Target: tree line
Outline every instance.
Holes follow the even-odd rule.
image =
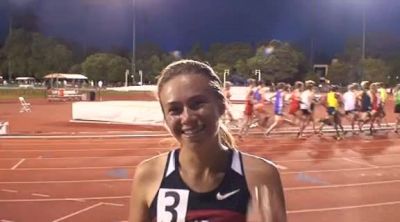
[[[173,61],[183,58],[205,61],[211,65],[222,78],[225,70],[229,70],[228,79],[239,82],[249,78],[257,78],[254,70],[260,70],[262,79],[274,82],[282,81],[291,82],[298,80],[312,79],[318,82],[318,76],[313,72],[313,68],[305,54],[301,49],[288,42],[276,40],[268,40],[255,44],[241,42],[225,43],[214,43],[206,50],[197,43],[193,45],[190,51],[184,53],[176,52],[166,52],[154,43],[143,43],[138,45],[135,54],[135,72],[142,71],[144,83],[155,83],[157,76],[163,67]],[[96,49],[85,50],[73,43],[63,40],[47,37],[40,33],[28,31],[21,29],[14,29],[8,36],[4,44],[0,49],[0,72],[6,80],[9,73],[12,78],[23,76],[29,76],[40,79],[47,74],[56,72],[65,73],[81,73],[96,81],[101,80],[107,83],[121,84],[125,79],[125,70],[132,70],[132,56],[127,49],[113,49],[106,52]],[[329,66],[329,72],[327,78],[334,84],[344,84],[366,80],[384,82],[392,85],[400,82],[400,41],[390,35],[380,34],[371,34],[367,39],[366,59],[361,59],[361,43],[360,38],[349,38],[342,53],[337,54],[334,58],[327,62]]]

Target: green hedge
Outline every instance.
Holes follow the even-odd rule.
[[[13,99],[22,96],[25,98],[47,98],[47,94],[46,89],[42,88],[16,88],[4,87],[0,87],[0,99]],[[143,91],[139,91],[135,92],[131,91],[127,92],[123,92],[110,90],[101,90],[101,95],[104,96],[111,95],[109,96],[116,95],[131,95],[134,93],[143,93]],[[93,89],[79,89],[80,93],[83,93],[91,91],[95,90]],[[98,91],[95,92],[98,93]]]
[[[46,98],[46,90],[42,88],[36,89],[38,88],[0,88],[0,99],[12,99],[17,97],[22,96],[26,98]]]

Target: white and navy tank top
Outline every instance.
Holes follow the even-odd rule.
[[[163,179],[159,189],[150,206],[150,214],[152,221],[157,222],[229,222],[233,221],[238,222],[245,222],[246,218],[247,210],[250,199],[250,193],[246,181],[244,173],[241,153],[237,150],[231,148],[229,161],[224,178],[217,188],[209,192],[199,193],[192,190],[185,184],[180,175],[179,170],[179,163],[178,159],[180,150],[177,149],[169,152]]]

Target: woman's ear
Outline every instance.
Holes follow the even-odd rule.
[[[222,116],[225,112],[227,108],[227,104],[225,103],[221,103],[221,105],[220,103],[218,107],[219,111],[219,115]]]
[[[163,121],[163,125],[164,127],[168,132],[172,137],[173,135],[170,129],[167,124],[165,118]]]

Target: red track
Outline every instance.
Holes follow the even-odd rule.
[[[49,140],[37,139],[1,139],[0,154],[0,220],[11,221],[46,221],[127,221],[129,193],[135,166],[142,160],[148,157],[168,150],[163,138],[101,139],[82,139],[53,139]],[[299,141],[294,139],[281,140],[269,139],[267,144],[262,137],[252,137],[239,146],[244,150],[271,159],[279,165],[285,191],[289,221],[347,221],[352,222],[397,221],[400,216],[400,192],[398,188],[400,184],[400,139],[383,136],[367,140],[346,140],[338,142],[331,139],[310,138],[299,145]]]
[[[163,137],[141,137],[137,138],[107,138],[41,139],[0,139],[0,221],[75,221],[127,221],[130,188],[135,167],[141,160],[170,149],[172,141]],[[267,139],[260,136],[250,136],[238,145],[244,151],[265,157],[277,163],[280,170],[285,192],[289,222],[323,221],[328,222],[374,222],[378,221],[397,222],[400,217],[400,137],[391,133],[379,132],[377,136],[371,137],[362,136],[348,137],[341,141],[336,141],[328,136],[307,138],[307,140],[297,140],[290,136],[278,139],[278,135]],[[33,113],[18,114],[18,104],[0,102],[0,115],[3,120],[9,120],[11,133],[47,134],[63,130],[64,133],[87,131],[101,133],[112,130],[132,133],[137,130],[152,129],[144,127],[74,125],[68,122],[69,103],[51,104],[41,101],[33,101]],[[48,109],[53,110],[55,117],[45,118]]]

